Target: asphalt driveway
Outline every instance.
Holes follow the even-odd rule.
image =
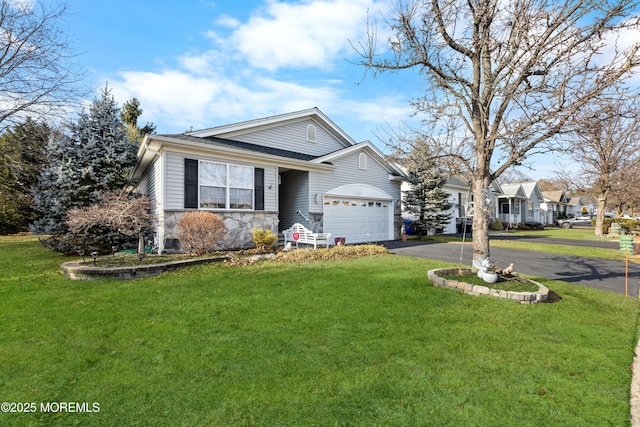
[[[625,262],[620,262],[591,258],[512,249],[491,248],[491,260],[498,263],[499,268],[504,268],[513,263],[515,272],[581,285],[623,294],[625,293],[625,280],[628,284],[628,295],[638,297],[640,274],[640,265],[629,263],[628,272],[625,274]],[[432,259],[455,263],[460,263],[471,266],[472,258],[472,249],[470,244],[450,243],[431,243],[412,241],[407,242],[395,241],[384,244],[393,254]],[[599,242],[537,238],[533,237],[529,239],[538,243],[547,243],[564,244],[576,246],[589,246],[608,247],[614,249],[619,249],[619,242]],[[499,236],[490,236],[491,239],[502,238]],[[516,239],[526,241],[526,237]]]

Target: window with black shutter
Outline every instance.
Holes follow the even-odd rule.
[[[189,159],[185,159],[185,180],[184,178],[185,185],[184,204],[184,208],[198,208],[198,181],[199,177],[198,172],[198,160]]]
[[[254,210],[265,210],[264,203],[264,169],[260,168],[254,168],[254,181],[255,197]]]

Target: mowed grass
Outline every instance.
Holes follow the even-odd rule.
[[[625,262],[640,263],[640,255],[630,254],[627,259],[625,254],[618,249],[611,249],[567,244],[566,242],[554,243],[547,242],[543,243],[536,242],[535,238],[582,240],[609,242],[618,242],[618,240],[608,236],[598,237],[594,236],[594,229],[585,227],[567,229],[550,227],[543,230],[509,230],[508,233],[502,232],[490,232],[490,247],[533,251],[578,256]],[[429,236],[422,239],[426,241],[431,241],[440,243],[449,242],[459,242],[463,239],[458,236],[442,235],[444,236]],[[499,234],[511,236],[514,240],[492,239],[491,237]],[[472,236],[467,236],[465,241],[471,244]],[[527,237],[526,241],[518,240],[518,237]]]
[[[490,297],[475,297],[432,286],[425,277],[428,269],[450,266],[441,262],[388,255],[321,263],[264,263],[247,266],[208,265],[183,269],[160,277],[130,281],[77,282],[68,280],[57,270],[65,258],[41,248],[33,239],[0,237],[0,402],[99,402],[99,413],[0,413],[0,425],[85,425],[90,426],[239,425],[530,426],[629,425],[629,390],[633,352],[637,339],[638,300],[620,295],[562,283],[538,279],[564,298],[556,304],[525,305]]]

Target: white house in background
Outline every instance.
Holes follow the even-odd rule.
[[[547,225],[553,225],[562,216],[566,217],[568,214],[568,200],[564,191],[542,191],[543,201],[541,204],[542,222]]]
[[[503,193],[498,195],[498,200],[499,218],[505,227],[513,228],[525,220],[525,209],[527,198],[527,196],[521,184],[505,184],[501,186]]]
[[[544,200],[537,182],[533,181],[516,184],[506,184],[502,185],[502,194],[498,198],[500,206],[500,220],[504,224],[509,224],[510,228],[524,222],[539,223],[543,223],[541,210],[540,206]]]
[[[178,247],[176,222],[185,212],[201,210],[216,213],[223,217],[227,230],[223,245],[229,249],[251,246],[253,228],[265,228],[277,233],[299,222],[314,231],[332,233],[333,237],[345,237],[347,244],[398,239],[401,223],[400,185],[405,176],[401,170],[387,161],[381,152],[369,141],[357,143],[316,108],[306,110],[180,134],[146,136],[138,152],[138,161],[132,173],[140,192],[149,196],[157,219],[155,232],[160,251],[167,246]]]
[[[597,201],[591,196],[585,195],[580,196],[570,196],[568,199],[568,213],[567,211],[569,217],[575,217],[583,215],[591,215],[597,213]]]
[[[466,226],[467,233],[471,231],[474,206],[474,199],[469,186],[463,179],[457,176],[448,176],[446,182],[442,189],[449,194],[448,201],[452,206],[450,210],[451,216],[450,220],[443,230],[445,234],[461,233]],[[500,187],[497,183],[492,183],[491,188],[487,195],[493,211],[490,215],[490,224],[494,221],[498,213],[498,196],[502,191]],[[417,220],[419,215],[405,211],[403,203],[402,220]],[[403,200],[406,192],[410,190],[410,184],[405,181],[402,185]]]
[[[510,228],[516,226],[521,223],[540,223],[545,224],[541,208],[544,199],[537,182],[527,182],[515,184],[505,184],[501,186],[503,193],[498,196],[499,204],[499,217],[502,223],[506,225],[508,224]]]

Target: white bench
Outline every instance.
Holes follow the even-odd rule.
[[[283,231],[285,247],[289,241],[297,247],[299,243],[313,245],[314,249],[316,249],[318,245],[324,245],[328,248],[330,243],[329,240],[332,233],[315,233],[305,227],[299,223],[295,223],[290,228]]]

